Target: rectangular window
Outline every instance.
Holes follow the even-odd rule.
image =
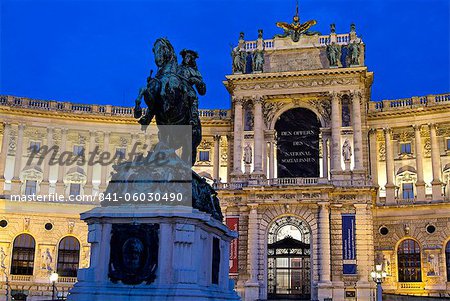
[[[210,151],[199,151],[199,161],[203,161],[204,162],[206,161],[210,161],[209,152]]]
[[[126,153],[126,148],[116,148],[115,158],[122,160],[125,159]]]
[[[76,156],[84,156],[84,147],[80,145],[74,145],[73,150],[73,154]]]
[[[37,183],[36,181],[26,180],[25,191],[25,195],[36,195],[36,191]]]
[[[400,143],[400,153],[403,154],[411,154],[411,143],[407,142],[409,143]]]
[[[447,138],[446,141],[446,149],[449,150],[450,150],[450,138]]]
[[[40,142],[36,141],[31,141],[30,144],[30,151],[33,153],[38,153],[40,150]]]
[[[70,195],[75,196],[76,196],[80,195],[81,191],[81,184],[72,183],[71,185],[70,183]]]
[[[414,197],[413,183],[403,183],[402,186],[403,199],[413,199]]]

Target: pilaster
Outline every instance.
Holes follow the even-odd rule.
[[[254,167],[253,174],[257,176],[257,177],[262,176],[263,172],[262,167],[262,152],[264,136],[263,129],[262,103],[264,101],[260,98],[255,98],[253,101],[254,107],[253,105],[254,113]]]
[[[334,173],[338,173],[342,171],[341,160],[341,145],[340,141],[341,137],[341,123],[342,115],[341,108],[340,95],[336,92],[332,92],[331,95],[332,100],[331,101],[331,129],[332,127],[331,134],[331,171],[332,177]]]
[[[1,150],[0,157],[0,194],[3,194],[5,190],[4,189],[5,178],[4,176],[5,172],[7,155],[8,153],[9,143],[11,132],[11,124],[7,122],[3,122],[3,133]]]
[[[15,158],[14,169],[14,173],[12,181],[12,190],[13,194],[19,194],[20,192],[21,184],[20,175],[22,167],[22,162],[23,150],[24,142],[23,140],[25,124],[19,124],[18,127],[18,136],[17,140]]]
[[[61,195],[65,195],[65,186],[63,180],[64,180],[65,170],[65,165],[60,163],[59,162],[58,169],[58,173],[56,185],[56,190],[57,194]],[[59,157],[60,156],[66,151],[67,139],[67,135],[68,131],[67,128],[62,128],[61,131],[61,142],[59,146],[58,153]]]
[[[50,187],[49,178],[50,167],[49,163],[51,155],[45,155],[43,163],[44,163],[44,166],[42,167],[43,171],[43,179],[41,183],[40,184],[40,194],[45,195],[49,194],[49,185]],[[47,131],[47,141],[46,145],[49,150],[52,148],[53,144],[53,128],[48,126]]]
[[[432,196],[433,200],[442,200],[442,192],[441,169],[440,150],[439,143],[437,137],[436,130],[437,124],[431,123],[428,124],[430,131],[431,148],[432,170],[433,179],[431,183],[432,185]]]
[[[424,202],[425,200],[425,186],[423,168],[423,162],[422,147],[420,129],[421,131],[421,125],[413,125],[414,132],[415,136],[415,149],[417,180],[415,186],[416,184],[417,201],[420,202]]]
[[[362,139],[361,116],[361,100],[362,96],[360,91],[352,92],[353,115],[352,122],[353,127],[354,159],[354,169],[359,171],[363,170],[363,148]]]
[[[233,175],[238,176],[242,175],[242,164],[241,162],[242,158],[243,126],[243,99],[234,98],[234,126],[233,149],[233,153],[234,157],[233,164]]]
[[[391,135],[392,137],[392,130],[389,128],[385,128],[384,131],[385,136],[386,154],[386,172],[387,182],[385,186],[386,190],[386,204],[395,204],[395,195],[394,172],[394,158],[392,140]]]

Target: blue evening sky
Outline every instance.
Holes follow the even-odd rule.
[[[0,0],[1,36],[0,94],[85,103],[111,104],[133,106],[139,87],[144,85],[150,69],[155,69],[151,48],[154,40],[161,36],[169,38],[178,53],[184,48],[196,49],[200,55],[198,63],[208,87],[208,93],[200,99],[200,108],[229,108],[229,95],[221,82],[231,70],[230,44],[236,44],[240,30],[244,31],[247,39],[255,39],[259,28],[263,28],[266,39],[282,31],[275,26],[276,21],[291,21],[295,8],[295,0],[253,1],[249,0],[191,1],[80,0],[76,1],[54,0]],[[410,0],[406,1],[390,0],[300,0],[300,17],[302,21],[316,19],[318,23],[313,29],[328,35],[330,23],[335,23],[337,33],[348,33],[350,24],[354,22],[367,47],[366,66],[375,73],[372,100],[389,99],[450,92],[449,65],[449,0]]]

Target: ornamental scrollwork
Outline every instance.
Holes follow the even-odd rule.
[[[264,121],[267,128],[269,128],[269,126],[273,119],[277,111],[278,112],[285,104],[286,103],[278,102],[265,102],[264,106],[263,107],[263,111]]]

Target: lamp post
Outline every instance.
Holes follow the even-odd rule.
[[[59,275],[55,272],[52,272],[50,276],[50,280],[52,283],[52,300],[55,300],[56,294],[56,283],[58,280]]]
[[[382,287],[381,285],[383,280],[387,275],[387,273],[383,271],[383,267],[381,264],[377,264],[375,267],[375,271],[373,271],[371,272],[371,276],[373,280],[376,284],[376,301],[382,301]]]

